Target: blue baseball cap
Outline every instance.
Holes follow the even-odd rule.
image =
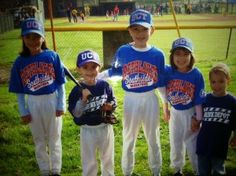
[[[191,39],[185,38],[180,38],[176,39],[172,44],[172,47],[171,52],[177,48],[184,48],[188,50],[188,51],[192,53],[193,51],[193,45]]]
[[[142,9],[139,9],[137,10],[132,13],[131,12],[129,23],[129,27],[133,25],[140,25],[144,27],[149,28],[152,26],[153,26],[152,14],[151,16],[150,12],[147,11]]]
[[[99,55],[95,52],[91,50],[87,50],[85,51],[84,51],[78,54],[77,61],[77,67],[80,67],[89,62],[93,62],[99,65],[100,67]]]
[[[45,37],[44,34],[44,27],[39,21],[34,18],[29,18],[25,20],[24,20],[21,25],[21,36],[24,36],[30,33],[34,33],[38,34],[44,38]]]

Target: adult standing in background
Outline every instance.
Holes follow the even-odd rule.
[[[87,5],[84,7],[85,17],[89,17],[90,15],[90,7]]]
[[[69,22],[71,22],[72,14],[71,15],[71,10],[70,6],[68,6],[66,12],[67,17]]]
[[[113,12],[114,14],[113,21],[118,21],[119,9],[118,5],[117,4],[114,8]]]
[[[77,12],[76,8],[75,7],[72,11],[72,16],[74,24],[75,23],[77,23],[78,10]]]

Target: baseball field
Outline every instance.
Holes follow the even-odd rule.
[[[22,124],[19,116],[16,96],[8,92],[8,81],[10,69],[15,59],[21,48],[20,30],[16,29],[0,35],[0,144],[0,175],[7,176],[17,175],[20,176],[33,176],[39,175],[38,168],[34,154],[34,146],[29,127]],[[220,29],[180,29],[181,36],[189,37],[193,40],[194,46],[194,52],[197,60],[196,65],[204,75],[206,86],[206,91],[210,92],[208,77],[208,71],[216,62],[225,62],[231,69],[232,80],[227,90],[236,96],[236,28],[232,29],[230,44],[228,48],[230,28],[222,28]],[[72,32],[56,32],[56,37],[57,51],[63,61],[75,75],[79,80],[79,75],[75,74],[74,68],[78,52],[86,48],[93,49],[98,52],[103,60],[102,35],[100,31],[74,31]],[[74,124],[72,118],[67,111],[63,118],[63,130],[62,134],[63,152],[63,156],[62,175],[69,176],[80,176],[82,170],[80,158],[79,131],[79,127]],[[169,26],[175,26],[172,15],[166,15],[162,16],[154,16],[154,23],[157,29],[151,38],[150,43],[159,47],[166,53],[166,63],[169,63],[168,59],[170,47],[172,42],[178,35],[176,30],[168,30],[158,29],[158,27]],[[181,26],[215,26],[236,25],[236,15],[230,15],[224,16],[220,14],[214,15],[195,15],[177,15],[178,24]],[[127,26],[128,22],[128,16],[121,16],[118,22],[113,22],[111,18],[101,17],[90,17],[85,19],[85,22],[71,23],[65,18],[55,19],[54,22],[55,27],[77,27],[81,26],[86,27],[97,27]],[[136,145],[136,152],[134,173],[141,176],[150,176],[147,154],[147,147],[144,135],[141,129]],[[174,173],[169,167],[169,153],[170,149],[168,131],[168,124],[161,119],[161,142],[163,162],[162,171],[162,176],[168,176]],[[117,176],[122,176],[121,165],[122,141],[122,123],[114,125],[115,139],[115,172]],[[122,121],[123,105],[123,90],[121,89],[120,82],[116,80],[109,80],[112,86],[118,101],[118,106],[116,112],[117,117]],[[236,149],[230,148],[226,162],[226,168],[228,175],[236,175]],[[193,173],[187,157],[184,171],[185,175],[192,176]],[[72,81],[68,80],[66,84],[66,91],[67,97],[74,85]],[[47,31],[46,36],[49,48],[53,49],[51,34]],[[50,21],[46,19],[45,26],[50,27]],[[226,59],[227,47],[228,49],[228,57]]]

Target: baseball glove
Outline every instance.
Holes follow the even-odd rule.
[[[114,109],[113,108],[110,104],[104,104],[101,109],[102,115],[102,117],[104,121],[104,123],[113,124],[111,125],[116,124],[119,122],[115,115],[113,113]]]
[[[107,113],[107,111],[103,117],[105,123],[111,124],[114,125],[112,124],[117,124],[119,122],[113,113]]]

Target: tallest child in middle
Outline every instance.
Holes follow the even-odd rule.
[[[116,52],[113,67],[108,70],[103,71],[98,77],[103,78],[119,75],[122,76],[122,87],[125,91],[124,104],[123,135],[123,142],[122,165],[123,174],[128,176],[132,174],[134,166],[135,143],[141,126],[142,126],[148,146],[148,160],[151,171],[154,176],[160,175],[162,162],[159,127],[160,126],[159,109],[159,101],[155,93],[155,88],[159,88],[160,91],[165,90],[163,86],[163,76],[165,61],[164,53],[159,49],[148,44],[149,38],[153,34],[154,30],[151,13],[140,9],[133,12],[130,17],[128,30],[134,42],[121,46]]]

